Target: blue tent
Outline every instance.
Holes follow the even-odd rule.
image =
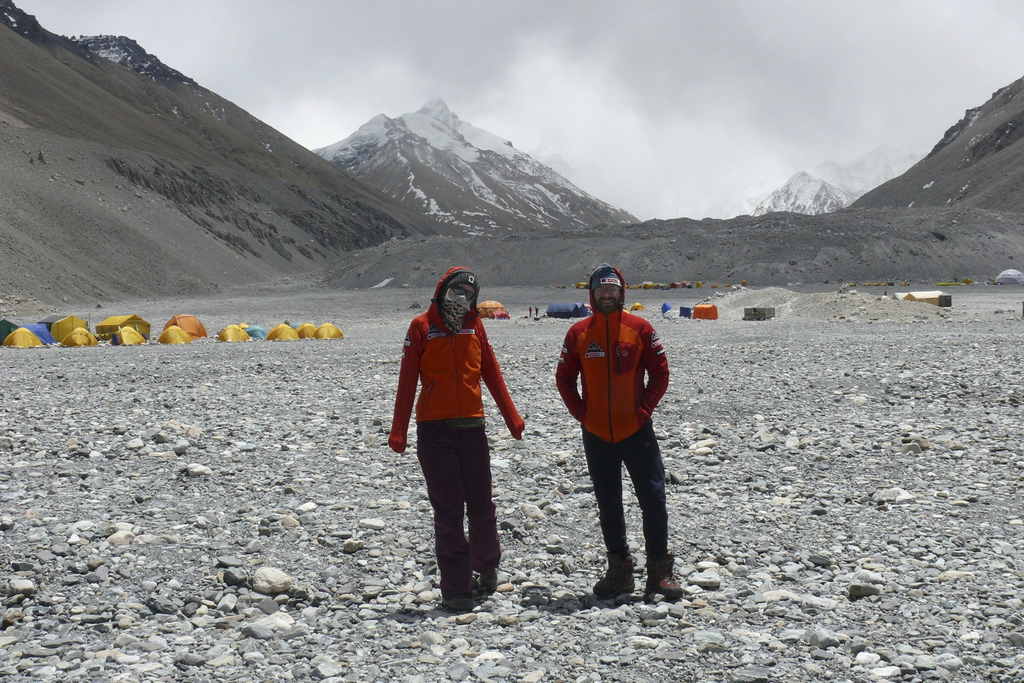
[[[671,311],[671,305],[666,302],[667,303],[663,303],[661,307],[661,311],[663,315]]]
[[[557,303],[549,304],[545,314],[549,317],[558,318],[582,318],[590,315],[590,311],[585,304],[581,303]]]
[[[43,344],[52,345],[57,343],[51,334],[46,324],[44,323],[32,324],[24,325],[22,326],[31,331]]]
[[[692,318],[692,307],[688,306],[679,306],[679,312],[680,317]]]
[[[262,327],[255,325],[250,325],[243,329],[248,334],[250,338],[255,339],[265,339],[267,335],[267,330]]]

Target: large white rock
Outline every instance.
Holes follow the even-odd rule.
[[[293,582],[292,578],[282,571],[278,569],[269,567],[261,567],[255,573],[253,577],[253,590],[259,593],[267,595],[274,595],[282,593],[286,591],[291,587]]]

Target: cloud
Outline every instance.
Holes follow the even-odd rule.
[[[847,161],[885,143],[909,152],[925,153],[968,108],[984,103],[993,91],[1024,75],[1024,6],[1014,0],[979,0],[969,3],[946,0],[717,0],[637,0],[628,4],[611,0],[523,0],[513,3],[323,0],[286,3],[275,0],[181,0],[175,3],[141,3],[125,0],[16,0],[48,29],[65,35],[111,33],[132,36],[147,50],[306,146],[319,147],[344,138],[375,114],[400,115],[435,97],[443,98],[461,118],[506,138],[525,151],[542,146],[563,156],[575,170],[574,179],[582,188],[641,217],[726,216],[749,207],[797,171],[810,169],[826,159]]]

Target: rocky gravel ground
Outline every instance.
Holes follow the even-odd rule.
[[[569,321],[525,318],[527,307],[583,298],[579,292],[535,288],[483,291],[509,305],[515,319],[487,323],[509,388],[528,425],[523,441],[512,440],[489,402],[493,470],[504,554],[500,589],[463,615],[441,611],[426,490],[413,454],[396,455],[386,447],[404,329],[429,298],[427,290],[262,290],[207,299],[127,302],[116,313],[137,313],[160,325],[174,313],[198,314],[211,333],[232,322],[333,321],[346,332],[343,340],[228,344],[205,340],[186,346],[0,349],[5,386],[0,423],[0,679],[41,681],[573,681],[1024,681],[1024,462],[1021,292],[988,287],[956,292],[952,310],[880,299],[876,293],[742,291],[715,298],[723,317],[713,322],[660,316],[660,301],[689,304],[709,292],[636,292],[668,348],[673,382],[654,418],[669,476],[670,543],[687,596],[678,601],[646,600],[640,593],[598,602],[590,591],[605,562],[577,426],[569,420],[552,383],[556,358]],[[643,561],[638,509],[629,492],[627,514],[637,559]],[[743,306],[775,306],[776,320],[740,321]]]

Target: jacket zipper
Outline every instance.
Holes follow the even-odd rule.
[[[456,384],[456,400],[457,416],[462,418],[461,405],[461,378],[459,374],[458,355],[457,351],[455,333],[451,333],[451,345],[453,356],[453,367],[455,372]]]
[[[614,435],[612,405],[612,344],[610,336],[610,319],[606,313],[606,350],[607,381],[608,403],[608,414],[610,442],[614,443]]]

